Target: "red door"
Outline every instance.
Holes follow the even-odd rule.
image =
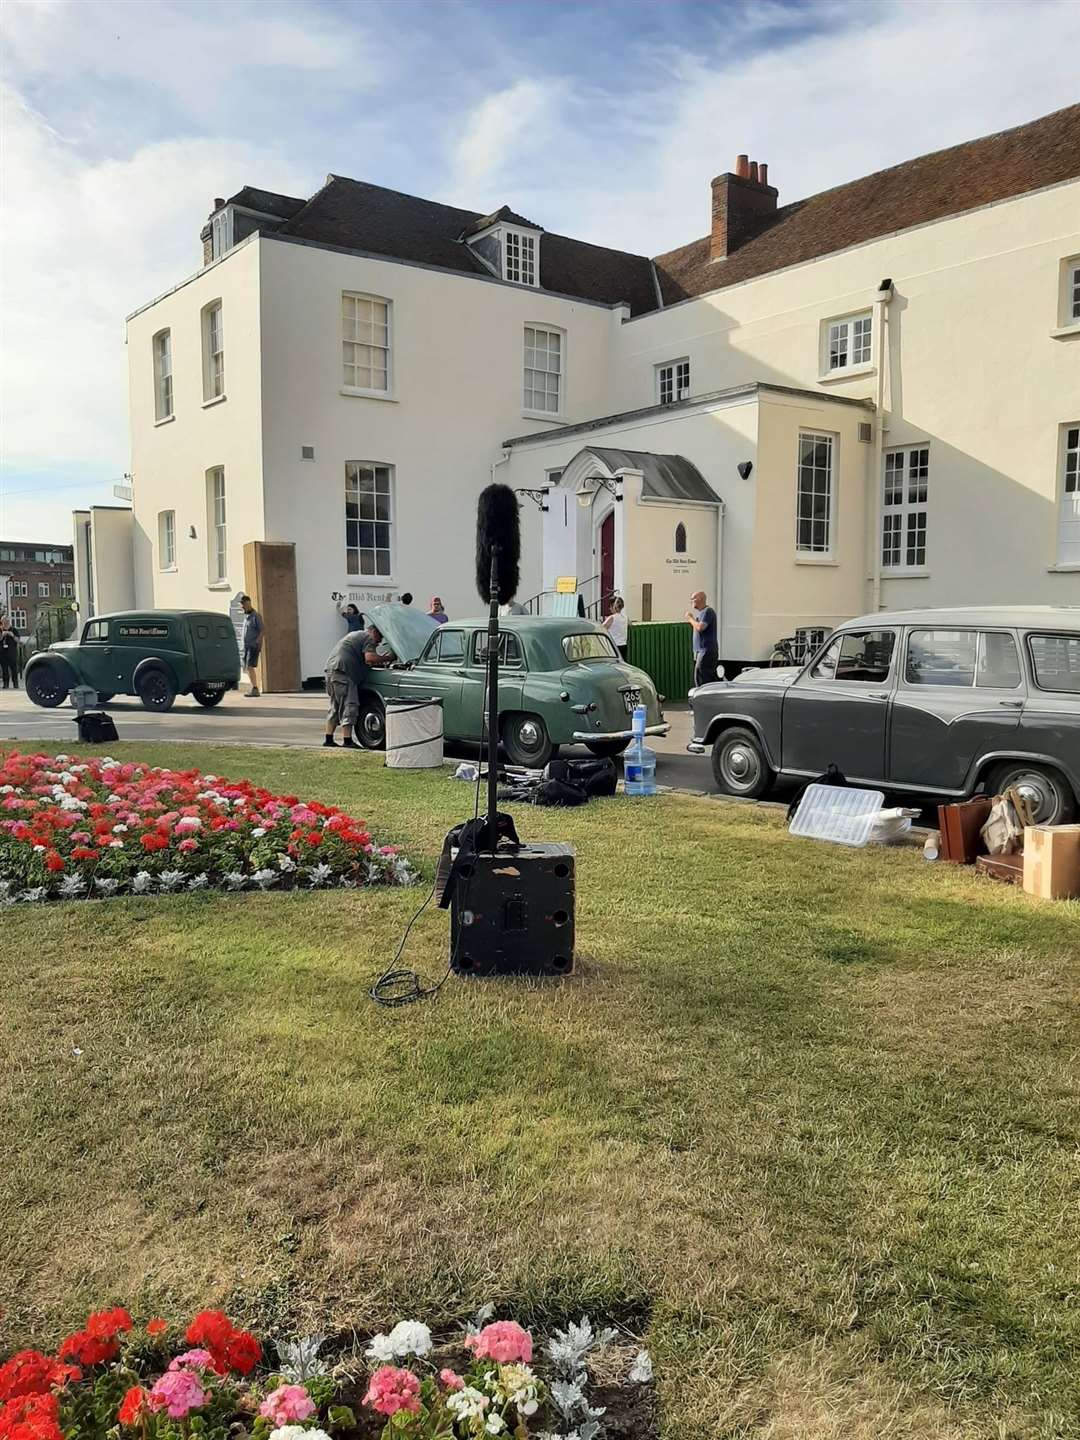
[[[615,512],[611,509],[602,522],[600,529],[600,588],[601,614],[606,616],[611,610],[611,601],[615,579]]]

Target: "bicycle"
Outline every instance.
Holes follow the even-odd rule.
[[[794,636],[780,638],[775,644],[768,660],[769,667],[784,666],[796,666],[802,663],[801,653],[802,647]]]

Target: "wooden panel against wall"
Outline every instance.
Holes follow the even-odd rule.
[[[299,635],[295,551],[293,543],[254,541],[244,545],[245,588],[263,619],[265,628],[262,652],[258,671],[260,688],[269,692],[291,691],[300,689]]]

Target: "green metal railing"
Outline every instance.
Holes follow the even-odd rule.
[[[630,663],[645,671],[652,679],[659,692],[672,702],[684,701],[693,683],[692,631],[689,625],[684,622],[649,622],[633,623],[629,626],[627,659]]]

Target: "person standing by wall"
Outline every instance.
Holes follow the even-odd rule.
[[[694,682],[695,687],[716,681],[718,677],[718,648],[717,621],[715,611],[708,606],[705,591],[696,591],[691,597],[691,609],[686,612],[685,617],[691,626],[693,634]]]
[[[251,687],[247,693],[247,698],[259,697],[260,693],[257,681],[256,667],[259,663],[265,628],[261,615],[254,609],[250,596],[244,593],[239,599],[245,618],[243,632],[243,651],[242,662],[247,674]]]
[[[347,627],[349,633],[363,630],[363,617],[355,604],[350,602],[339,612]]]
[[[442,625],[448,623],[448,615],[444,609],[441,597],[433,596],[430,601],[427,613],[436,623]]]
[[[627,659],[628,626],[623,599],[617,596],[613,599],[611,612],[602,622],[622,659]]]
[[[17,635],[9,625],[6,617],[0,617],[0,674],[4,688],[18,688],[19,641]]]

